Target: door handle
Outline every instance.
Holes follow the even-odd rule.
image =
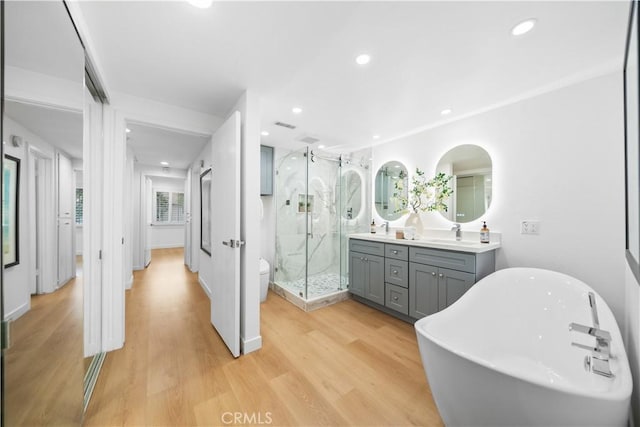
[[[222,244],[226,246],[228,246],[232,248],[238,248],[244,245],[245,243],[245,241],[231,239],[228,241],[223,241]]]

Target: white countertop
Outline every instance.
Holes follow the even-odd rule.
[[[501,247],[500,242],[481,243],[478,241],[463,240],[459,242],[452,238],[423,238],[414,240],[396,239],[395,232],[387,234],[383,232],[374,234],[368,233],[363,233],[349,234],[349,239],[357,239],[412,246],[424,247],[438,249],[451,250],[460,252],[475,253],[482,253],[497,249]]]

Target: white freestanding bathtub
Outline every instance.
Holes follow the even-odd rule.
[[[608,305],[595,293],[601,329],[611,333],[610,368],[614,376],[609,378],[587,371],[584,358],[591,352],[571,345],[572,341],[595,348],[595,338],[569,329],[569,324],[574,322],[590,326],[592,322],[588,293],[594,291],[581,281],[563,274],[546,270],[526,268],[511,268],[495,272],[478,282],[460,299],[447,309],[417,321],[415,325],[422,361],[436,404],[446,426],[626,426],[632,387],[631,375],[619,328]]]

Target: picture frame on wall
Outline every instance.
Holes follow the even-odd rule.
[[[640,75],[638,66],[640,53],[640,34],[638,29],[640,12],[637,0],[631,2],[624,63],[624,113],[625,135],[625,184],[626,218],[626,257],[629,266],[638,281],[640,281],[640,83]]]
[[[211,198],[212,176],[212,169],[210,168],[200,175],[201,217],[201,242],[200,246],[201,250],[211,256],[212,245],[211,238]]]
[[[11,267],[19,264],[19,209],[20,167],[20,159],[9,155],[5,155],[3,166],[3,183],[2,194],[3,212],[2,216],[3,238],[3,259],[5,268]]]

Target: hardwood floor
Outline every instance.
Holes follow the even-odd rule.
[[[144,271],[135,273],[134,287],[126,295],[126,343],[124,349],[108,353],[83,424],[88,426],[137,425],[164,425],[168,426],[268,424],[275,425],[412,425],[441,426],[442,422],[431,397],[421,362],[413,326],[350,300],[306,314],[272,292],[261,306],[262,349],[237,359],[232,357],[210,323],[209,301],[194,275],[183,266],[182,250],[158,250],[153,252],[151,265]]]
[[[82,360],[83,353],[82,288],[81,277],[77,277],[53,293],[31,296],[31,309],[13,322],[12,330],[12,347],[4,352],[4,399],[3,418],[4,424],[9,426],[76,425],[80,424],[82,417],[82,399],[84,368]]]

